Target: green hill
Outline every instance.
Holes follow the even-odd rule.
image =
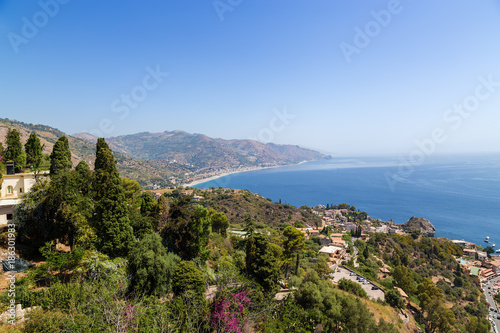
[[[24,144],[31,132],[35,132],[39,138],[44,147],[43,152],[47,154],[51,153],[54,144],[60,136],[64,135],[68,137],[70,148],[72,155],[72,162],[75,167],[79,161],[84,160],[92,167],[94,163],[95,155],[95,143],[69,135],[55,128],[49,126],[36,124],[30,124],[14,120],[0,118],[0,142],[5,143],[6,134],[9,128],[15,128],[21,133],[21,140]],[[117,161],[117,165],[121,175],[138,181],[142,186],[146,186],[154,184],[161,186],[166,186],[171,184],[169,177],[179,177],[186,172],[193,170],[177,163],[169,163],[165,161],[151,161],[138,159],[114,150],[114,154]]]

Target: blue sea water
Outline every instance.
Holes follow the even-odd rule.
[[[367,213],[373,218],[379,218],[385,221],[392,219],[397,223],[403,223],[413,216],[426,218],[437,228],[436,237],[443,236],[452,239],[464,239],[483,246],[489,245],[483,242],[486,236],[490,237],[490,244],[498,242],[496,249],[500,249],[500,155],[466,155],[462,156],[443,156],[428,158],[420,165],[413,165],[403,158],[335,158],[331,160],[309,162],[298,165],[238,173],[200,184],[195,187],[202,188],[217,187],[247,189],[268,198],[297,206],[307,205],[348,203]]]

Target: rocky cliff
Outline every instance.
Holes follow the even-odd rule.
[[[422,218],[415,217],[411,217],[407,222],[401,225],[401,227],[404,231],[409,232],[418,230],[421,234],[426,235],[430,237],[433,237],[436,231],[435,227],[432,224],[429,220]]]

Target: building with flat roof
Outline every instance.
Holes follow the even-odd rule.
[[[15,206],[21,202],[21,196],[25,193],[29,191],[36,181],[34,173],[13,173],[12,171],[2,176],[0,194],[0,225],[4,225],[13,222]]]

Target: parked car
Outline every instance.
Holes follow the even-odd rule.
[[[378,290],[380,288],[378,286],[374,286],[370,289],[374,290]]]
[[[352,273],[351,271],[350,276],[356,276],[357,274],[353,272]]]

